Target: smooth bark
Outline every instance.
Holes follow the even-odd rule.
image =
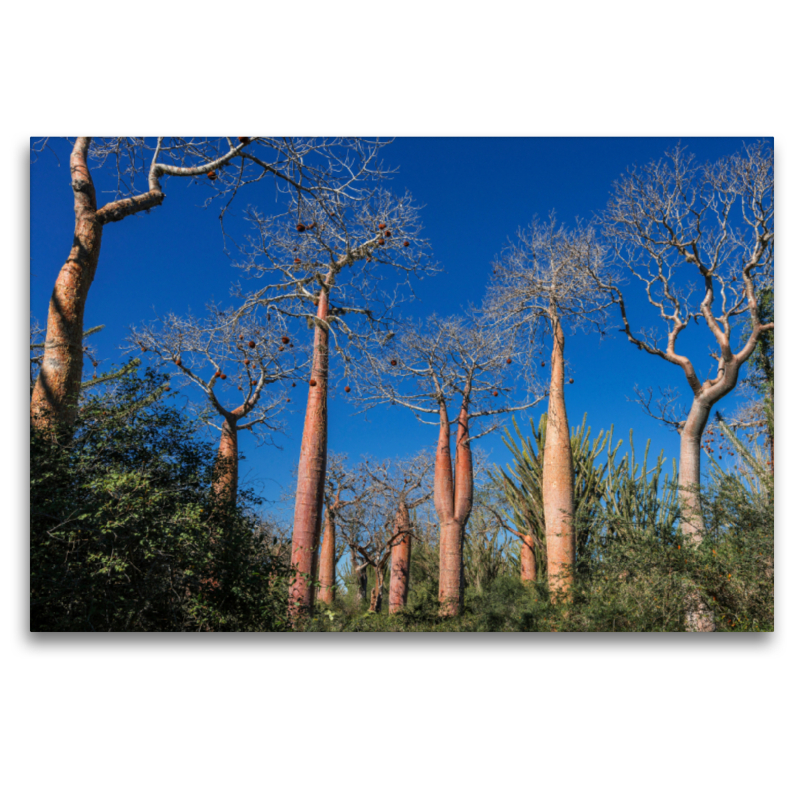
[[[85,306],[98,264],[104,224],[118,221],[130,215],[160,204],[165,196],[159,191],[152,191],[136,197],[107,204],[98,211],[94,184],[86,161],[92,137],[77,137],[70,158],[70,172],[74,201],[75,228],[70,253],[57,278],[48,309],[47,328],[42,365],[31,396],[30,415],[31,425],[40,429],[49,429],[55,426],[73,424],[77,416],[83,366],[83,329]]]
[[[324,532],[320,550],[318,601],[331,605],[335,598],[335,571],[336,563],[335,548],[336,526],[334,513],[330,509],[326,509]]]
[[[389,614],[398,613],[406,604],[408,595],[412,542],[410,518],[407,504],[401,500],[396,516],[394,533],[396,537],[392,545],[391,556],[391,568],[389,592]]]
[[[453,616],[461,612],[463,604],[463,540],[464,530],[472,510],[473,490],[472,457],[469,442],[468,415],[465,401],[459,414],[456,441],[455,482],[453,476],[451,457],[449,421],[444,403],[440,408],[440,427],[435,466],[434,485],[434,503],[440,523],[440,553],[439,600],[443,616]]]
[[[521,544],[520,558],[521,580],[524,582],[536,581],[537,577],[536,564],[534,549],[534,540],[532,536],[527,534],[520,534],[520,546]]]
[[[74,198],[75,224],[73,242],[69,255],[57,278],[49,305],[44,355],[31,400],[30,414],[32,426],[43,428],[58,424],[72,424],[76,418],[83,366],[83,323],[86,300],[97,269],[102,237],[102,225],[97,216],[95,188],[87,164],[87,157],[91,137],[77,137],[70,159],[71,182]]]
[[[323,505],[327,458],[328,329],[327,325],[328,297],[327,290],[320,293],[315,327],[313,363],[310,380],[316,385],[310,385],[300,456],[292,541],[291,565],[295,573],[290,588],[290,613],[295,619],[298,615],[312,613],[314,603],[314,581]]]
[[[548,582],[552,600],[566,600],[574,581],[574,570],[576,549],[574,523],[574,481],[571,442],[564,395],[564,353],[565,339],[560,321],[556,315],[552,315],[553,343],[547,424],[542,471],[542,488],[546,538]]]
[[[215,473],[213,487],[215,495],[220,502],[232,504],[236,502],[238,490],[238,436],[237,423],[235,417],[229,416],[224,419],[220,439],[215,467]]]

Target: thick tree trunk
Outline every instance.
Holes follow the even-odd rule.
[[[536,569],[536,563],[534,549],[534,541],[532,535],[524,534],[520,536],[521,551],[520,555],[521,575],[522,582],[536,581],[537,576]]]
[[[439,599],[442,616],[456,616],[463,608],[463,535],[472,507],[473,480],[471,452],[469,443],[468,414],[465,402],[459,415],[456,445],[455,482],[453,478],[450,451],[449,423],[446,408],[440,407],[440,431],[435,464],[434,487],[434,502],[440,522],[440,554]]]
[[[32,394],[30,410],[31,425],[42,430],[60,424],[70,425],[76,420],[83,365],[83,323],[86,300],[97,268],[102,236],[102,225],[97,216],[95,188],[87,165],[87,155],[91,137],[77,137],[70,159],[71,180],[74,197],[75,226],[73,244],[69,255],[57,278],[49,306],[44,354],[40,372]]]
[[[392,544],[391,567],[389,594],[389,614],[397,613],[406,605],[408,593],[412,542],[410,519],[408,508],[405,502],[401,501],[396,517],[394,534],[398,536]]]
[[[358,569],[359,563],[357,552],[354,548],[351,548],[351,572],[355,582],[356,590],[359,601],[364,602],[367,598],[367,584],[368,584],[366,568]]]
[[[546,437],[543,456],[542,485],[547,554],[547,569],[549,587],[553,600],[566,600],[574,581],[575,550],[573,466],[569,427],[564,396],[564,334],[558,316],[551,319],[553,327],[553,344]]]
[[[215,467],[213,489],[216,497],[221,502],[232,504],[236,502],[238,490],[238,440],[237,421],[233,418],[225,418],[222,429]]]
[[[310,385],[299,464],[292,544],[291,565],[295,572],[290,588],[290,613],[295,619],[298,615],[312,613],[314,601],[314,580],[322,512],[327,460],[327,395],[328,373],[328,331],[324,322],[327,318],[328,298],[327,292],[321,291],[317,312],[318,322],[315,327],[313,363],[311,377],[316,385]]]
[[[325,527],[320,552],[319,580],[320,586],[318,592],[319,601],[330,605],[334,602],[335,596],[335,520],[331,511],[327,510],[325,516]]]

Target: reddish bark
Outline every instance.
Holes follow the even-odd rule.
[[[534,549],[534,540],[532,536],[527,534],[520,534],[520,538],[521,550],[520,555],[521,579],[523,582],[536,581],[537,576],[536,569],[536,563]]]
[[[236,417],[229,415],[224,420],[217,455],[213,488],[215,494],[218,500],[227,503],[236,503],[238,488],[238,434]]]
[[[332,604],[335,598],[335,568],[336,564],[335,547],[335,515],[329,508],[325,514],[325,525],[320,554],[318,601],[328,604]]]
[[[299,615],[311,613],[314,603],[314,580],[323,504],[327,457],[328,332],[326,320],[328,308],[328,293],[323,289],[318,303],[314,339],[314,351],[311,378],[315,385],[310,386],[300,456],[292,541],[291,565],[295,572],[290,588],[290,613],[295,620]]]
[[[568,599],[568,593],[573,584],[576,547],[574,525],[574,479],[570,435],[564,395],[564,334],[558,315],[552,314],[551,319],[553,327],[553,343],[547,426],[543,457],[542,486],[546,541],[548,583],[553,600]]]
[[[401,500],[396,516],[394,534],[397,537],[392,544],[390,584],[389,589],[389,614],[398,613],[406,604],[408,593],[412,542],[410,518],[407,504]]]
[[[78,137],[69,160],[74,203],[75,223],[73,244],[68,257],[57,278],[50,302],[47,321],[47,332],[43,361],[32,395],[30,411],[32,425],[42,428],[60,423],[71,424],[76,419],[83,364],[83,321],[86,299],[96,271],[102,236],[102,225],[97,217],[95,188],[87,165],[87,155],[91,137]]]
[[[152,191],[129,200],[112,202],[97,211],[95,187],[86,161],[91,137],[77,137],[70,159],[71,182],[74,198],[75,225],[72,249],[57,278],[49,305],[45,346],[42,364],[31,398],[30,415],[31,425],[43,430],[59,424],[70,425],[75,421],[83,367],[83,323],[86,301],[97,267],[100,253],[103,225],[160,204],[164,196],[160,191]]]
[[[434,477],[434,502],[440,522],[440,556],[439,601],[441,605],[441,613],[445,616],[452,616],[460,613],[463,603],[463,533],[472,509],[473,489],[472,459],[469,438],[467,400],[465,399],[459,415],[456,439],[455,483],[453,477],[451,458],[449,422],[446,407],[443,402],[440,407],[440,426]]]

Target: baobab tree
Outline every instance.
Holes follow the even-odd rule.
[[[31,400],[31,424],[41,428],[74,423],[83,366],[83,320],[88,294],[98,266],[104,226],[161,205],[167,197],[161,183],[167,177],[198,179],[216,196],[226,198],[222,216],[238,192],[251,183],[267,178],[313,203],[325,197],[351,196],[362,177],[382,170],[377,161],[382,142],[351,139],[305,139],[257,137],[197,138],[160,137],[153,139],[121,137],[107,139],[75,138],[69,163],[74,201],[75,224],[72,248],[58,275],[50,301],[43,359]],[[94,181],[88,164],[92,158],[100,168],[110,168],[116,187],[116,199],[98,208]],[[34,148],[43,148],[45,139]]]
[[[201,415],[209,425],[220,431],[220,437],[213,489],[220,502],[235,503],[238,495],[238,436],[241,431],[252,431],[262,440],[272,441],[272,434],[280,428],[280,417],[290,399],[284,391],[266,394],[276,384],[285,385],[307,368],[307,357],[301,346],[295,347],[282,324],[253,308],[246,314],[238,314],[232,309],[222,310],[211,303],[206,317],[168,315],[160,321],[133,329],[130,339],[143,353],[147,353],[179,379],[182,386],[195,386],[202,393],[204,404]]]
[[[400,405],[412,411],[419,421],[439,427],[434,473],[434,503],[440,524],[440,554],[439,599],[443,616],[451,616],[460,612],[463,602],[463,538],[473,501],[473,468],[471,441],[498,428],[499,422],[489,422],[498,415],[531,407],[542,398],[535,396],[533,372],[522,365],[513,326],[493,323],[475,311],[466,317],[442,319],[432,316],[423,323],[408,320],[390,341],[365,352],[365,357],[354,369],[358,400],[366,410],[380,404]],[[528,395],[521,403],[513,404],[511,398],[517,384],[524,384]],[[456,425],[455,465],[451,455],[451,428]],[[451,419],[449,406],[457,401],[456,416]],[[474,431],[469,428],[476,419],[478,424]]]
[[[545,223],[534,218],[528,227],[520,230],[494,263],[488,302],[495,319],[514,322],[529,332],[532,338],[548,327],[552,341],[548,398],[547,433],[543,454],[542,489],[544,508],[548,582],[552,600],[567,599],[573,583],[576,552],[573,463],[565,398],[565,324],[575,327],[596,322],[609,302],[606,294],[599,289],[595,278],[606,274],[601,246],[595,232],[579,223],[571,231],[558,223],[552,213]]]
[[[255,227],[247,260],[242,266],[248,275],[263,283],[257,291],[240,290],[245,307],[260,305],[288,318],[305,321],[314,332],[308,400],[299,462],[294,521],[292,565],[296,575],[289,594],[293,617],[312,611],[314,599],[313,566],[320,538],[327,453],[327,415],[329,356],[331,349],[348,362],[351,352],[361,350],[370,339],[385,333],[391,310],[400,299],[400,289],[411,277],[432,271],[425,257],[427,242],[421,237],[417,209],[409,195],[395,197],[377,185],[372,193],[352,196],[341,193],[322,202],[308,202],[302,194],[292,199],[285,214],[264,217],[253,210],[249,216]],[[383,290],[386,272],[392,269],[398,273],[401,286]]]
[[[346,466],[346,455],[329,453],[326,474],[324,530],[319,554],[319,587],[316,599],[327,604],[332,604],[335,598],[336,584],[336,565],[344,550],[343,546],[337,548],[336,530],[339,515],[348,507],[363,503],[373,490],[371,485],[364,480],[364,473]]]
[[[622,291],[617,283],[602,279],[597,282],[619,307],[624,334],[638,349],[681,368],[692,393],[691,409],[679,417],[670,413],[669,403],[651,403],[651,395],[639,394],[647,411],[680,432],[679,486],[682,534],[697,545],[705,535],[699,491],[702,438],[712,407],[736,387],[741,367],[754,351],[764,332],[773,330],[774,323],[761,321],[758,308],[759,288],[771,281],[774,252],[774,183],[772,147],[765,143],[744,146],[738,154],[700,165],[679,145],[662,160],[631,170],[617,182],[603,220],[605,234],[617,262],[639,283],[665,329],[662,337],[656,331],[633,330]],[[677,351],[678,339],[692,321],[711,334],[713,366],[704,380],[691,357]],[[745,313],[750,328],[738,352],[734,348],[734,320]]]
[[[396,508],[391,547],[391,567],[389,591],[389,614],[397,613],[405,606],[408,595],[413,533],[410,512],[430,499],[433,493],[431,483],[434,461],[428,453],[421,453],[412,457],[399,460],[388,460],[375,464],[367,459],[361,464],[361,470],[374,491],[384,495],[388,508]]]

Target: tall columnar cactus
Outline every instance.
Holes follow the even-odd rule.
[[[517,440],[505,429],[504,441],[514,457],[514,464],[507,467],[509,474],[499,468],[493,475],[494,483],[503,494],[509,506],[506,515],[510,523],[509,528],[521,538],[521,561],[525,579],[546,574],[547,558],[545,540],[545,524],[542,488],[542,472],[547,423],[547,415],[542,415],[537,428],[531,418],[531,436],[525,440],[515,418],[513,422]],[[595,465],[596,458],[607,447],[610,454],[613,428],[606,433],[602,432],[592,441],[585,415],[580,428],[574,428],[570,437],[574,475],[574,503],[578,554],[585,552],[591,538],[600,528],[602,507],[600,501],[603,496],[606,465]],[[533,549],[533,566],[529,562],[525,547]],[[619,444],[612,450],[615,454]]]

